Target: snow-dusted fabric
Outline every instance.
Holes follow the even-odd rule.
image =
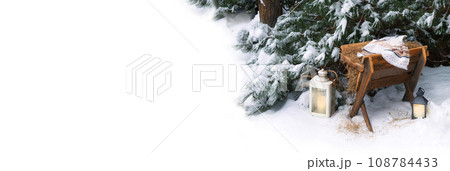
[[[363,51],[362,53],[358,53],[358,56],[363,56],[373,54],[381,54],[384,59],[392,65],[399,68],[407,70],[408,64],[409,64],[410,56],[408,48],[404,43],[403,41],[406,36],[396,36],[392,37],[385,37],[381,39],[371,41],[370,43],[363,47]]]

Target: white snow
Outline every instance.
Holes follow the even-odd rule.
[[[317,56],[318,52],[314,46],[308,45],[310,46],[307,46],[305,53],[303,55],[302,60],[307,61],[311,60],[315,58]]]
[[[380,0],[377,2],[377,6],[382,6],[388,1],[384,0]]]
[[[0,6],[0,16],[9,16],[0,18],[0,47],[0,81],[0,170],[225,170],[307,170],[307,160],[318,158],[339,160],[343,158],[366,163],[368,157],[437,157],[439,162],[438,170],[448,170],[450,155],[449,115],[450,108],[449,67],[425,68],[418,85],[426,90],[425,95],[430,101],[430,117],[423,120],[409,120],[410,108],[408,103],[401,101],[403,90],[401,85],[389,87],[378,92],[374,98],[366,97],[366,103],[375,134],[367,132],[361,114],[350,120],[347,115],[348,106],[342,107],[330,118],[316,118],[308,114],[307,105],[308,92],[303,93],[297,101],[291,98],[283,105],[259,115],[247,116],[242,108],[236,105],[234,100],[240,93],[242,84],[247,77],[239,65],[245,63],[247,56],[235,50],[236,34],[241,28],[249,26],[250,17],[246,15],[214,21],[214,11],[190,6],[183,0],[176,3],[172,1],[81,1],[76,3],[37,1],[9,1]],[[125,66],[146,53],[172,63],[172,84],[169,90],[151,102],[126,93]],[[223,87],[203,87],[201,92],[192,92],[192,68],[193,64],[223,64]],[[237,91],[229,91],[233,78],[229,71],[229,63],[237,66]],[[346,124],[361,126],[353,132],[346,129]],[[423,168],[412,168],[418,170],[427,170]]]
[[[364,37],[370,34],[369,27],[370,29],[370,22],[368,21],[364,21],[361,25],[361,37]]]
[[[431,27],[432,25],[432,24],[435,14],[434,10],[433,13],[429,16],[426,18],[425,22],[428,27]]]
[[[301,70],[305,65],[305,63],[300,63],[302,64],[298,64],[291,68],[289,71],[297,73],[299,73]]]
[[[342,7],[341,12],[343,14],[348,13],[353,6],[355,6],[355,5],[352,0],[345,0]]]
[[[315,59],[315,61],[320,61],[324,60],[325,56],[325,55],[324,51],[323,53],[320,53]]]
[[[397,15],[401,14],[400,13],[399,11],[389,11],[383,18],[383,20],[389,20]]]
[[[274,54],[270,55],[262,51],[261,51],[258,56],[258,63],[262,65],[267,65],[272,63],[275,58],[275,55]]]
[[[345,31],[347,24],[347,19],[344,17],[340,22],[338,26],[339,28],[340,26],[342,34],[346,33],[345,32]]]
[[[338,47],[334,47],[331,55],[333,57],[338,57],[339,53],[340,53],[340,49]]]
[[[260,0],[260,2],[264,7],[265,5],[263,0]]]
[[[434,11],[433,13],[426,13],[428,12],[424,13],[424,15],[420,18],[419,19],[417,22],[417,25],[425,27],[430,27],[432,26],[432,22],[435,16],[435,15]]]

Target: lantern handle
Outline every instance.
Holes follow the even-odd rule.
[[[421,87],[419,87],[417,92],[416,95],[421,96],[423,96],[425,92],[425,90]]]
[[[331,82],[333,82],[333,86],[334,85],[338,84],[336,82],[338,79],[338,74],[333,70],[328,70],[326,71],[331,72],[335,74],[335,79]]]

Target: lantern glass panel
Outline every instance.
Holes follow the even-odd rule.
[[[326,102],[327,98],[326,97],[326,89],[316,88],[312,88],[312,92],[311,94],[312,98],[312,102],[311,106],[312,112],[316,113],[325,114],[326,114]]]
[[[425,105],[421,104],[413,104],[413,114],[415,118],[424,118],[425,116]]]

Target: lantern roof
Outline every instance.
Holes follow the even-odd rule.
[[[423,96],[425,92],[423,88],[419,87],[419,88],[416,94],[417,95],[412,102],[414,104],[427,104],[428,102],[428,100]]]

